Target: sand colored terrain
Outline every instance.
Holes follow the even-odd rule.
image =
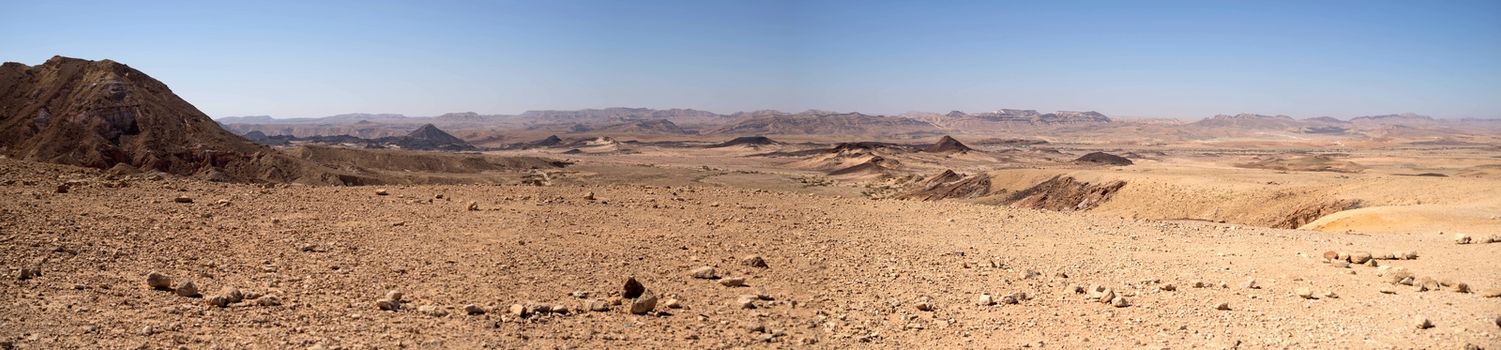
[[[1088,213],[1064,213],[951,202],[849,200],[838,197],[704,185],[400,186],[378,196],[372,187],[272,187],[218,184],[178,178],[116,177],[85,169],[0,159],[0,212],[5,266],[37,266],[41,276],[0,283],[3,340],[18,347],[444,348],[796,347],[1061,348],[1220,347],[1454,348],[1466,344],[1495,347],[1501,298],[1388,284],[1376,267],[1332,268],[1320,256],[1325,250],[1417,251],[1419,259],[1379,261],[1429,278],[1462,280],[1477,291],[1501,286],[1496,270],[1501,244],[1456,245],[1447,234],[1349,235],[1198,222],[1149,222]],[[264,306],[248,301],[222,308],[145,286],[145,274],[154,271],[193,281],[209,296],[228,286],[275,296],[280,305]],[[588,299],[611,300],[629,276],[682,308],[659,307],[648,315],[631,315],[618,305],[601,312],[580,310]],[[1071,286],[1108,286],[1131,302],[1126,308],[1090,301]],[[747,287],[729,287],[687,275],[699,266],[714,266],[724,277],[745,277]],[[522,317],[508,313],[511,304],[561,304],[569,313]],[[374,303],[392,289],[405,292],[403,311],[381,311]],[[1000,297],[1025,292],[1018,304],[976,305],[982,293]],[[747,310],[734,301],[744,294],[768,296]],[[747,255],[763,256],[767,268],[742,265]],[[1415,317],[1428,318],[1434,329],[1415,328]],[[472,303],[485,313],[467,316],[461,308]],[[63,180],[74,184],[66,194],[52,191]],[[1312,300],[1294,295],[1304,287],[1316,292]]]
[[[270,118],[236,118],[257,143],[232,133],[143,73],[116,62],[55,58],[41,65],[0,64],[0,196],[0,268],[0,350],[18,348],[830,348],[1501,348],[1501,189],[1501,121],[1447,121],[1411,114],[1339,119],[1237,114],[1189,122],[1112,120],[1100,113],[1015,110],[886,116],[826,111],[715,113],[683,109],[620,108],[529,112],[514,116],[456,113],[433,117],[359,114],[265,124]]]

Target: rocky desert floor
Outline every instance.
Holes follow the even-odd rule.
[[[1465,245],[1452,232],[1368,233],[1275,229],[1201,221],[1148,220],[1094,213],[1065,213],[952,201],[871,200],[856,196],[747,188],[698,182],[680,184],[440,185],[337,187],[235,185],[156,175],[109,175],[101,171],[0,158],[0,261],[10,274],[0,284],[0,345],[6,349],[91,348],[875,348],[1501,348],[1501,246],[1484,233],[1470,233]]]

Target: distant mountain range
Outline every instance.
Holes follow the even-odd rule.
[[[264,116],[229,117],[217,120],[228,130],[243,135],[253,132],[274,136],[308,137],[346,135],[367,139],[399,137],[424,124],[436,125],[480,146],[495,146],[517,142],[516,130],[529,137],[552,135],[719,135],[734,136],[767,135],[900,135],[919,137],[948,133],[1072,133],[1148,132],[1169,137],[1197,139],[1271,133],[1323,135],[1446,137],[1445,133],[1467,130],[1501,132],[1501,120],[1443,120],[1411,113],[1357,117],[1348,120],[1326,117],[1299,119],[1284,115],[1243,114],[1217,115],[1193,122],[1167,119],[1114,119],[1096,111],[1059,111],[1047,113],[1023,109],[1003,109],[987,112],[952,111],[947,113],[911,112],[895,116],[815,110],[792,113],[774,110],[764,110],[723,114],[691,109],[622,108],[530,111],[515,115],[489,115],[472,112],[452,113],[429,117],[364,113],[344,114],[318,118],[297,118],[277,119]]]

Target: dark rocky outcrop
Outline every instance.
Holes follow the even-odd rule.
[[[210,179],[240,182],[298,182],[324,184],[352,184],[362,180],[284,155],[224,130],[218,123],[173,93],[166,85],[127,65],[108,60],[95,61],[57,56],[36,67],[8,62],[0,66],[0,152],[25,159],[107,169],[118,164],[182,175],[200,175]]]
[[[926,152],[935,153],[961,153],[970,151],[973,149],[951,137],[946,135],[944,136],[937,142],[925,149]]]
[[[1079,181],[1073,177],[1061,176],[1056,176],[1048,180],[1023,190],[1014,193],[1005,201],[1014,207],[1052,210],[1057,211],[1082,211],[1092,209],[1107,201],[1120,189],[1127,184],[1122,181],[1114,181],[1102,184],[1095,184]]]
[[[1130,159],[1112,154],[1101,152],[1093,152],[1084,155],[1078,158],[1074,161],[1075,163],[1096,165],[1121,166],[1132,165],[1133,163]]]

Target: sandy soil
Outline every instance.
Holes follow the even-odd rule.
[[[1501,244],[1456,244],[1450,233],[1342,234],[1189,221],[1141,221],[1100,213],[1061,213],[967,203],[881,200],[691,183],[675,185],[440,186],[395,186],[378,196],[376,188],[230,185],[172,178],[108,177],[98,171],[0,159],[0,262],[13,273],[0,287],[0,342],[15,348],[712,348],[729,347],[868,348],[1418,348],[1501,347],[1501,299],[1482,296],[1501,286]],[[632,275],[662,300],[645,316],[628,313],[633,299],[599,312],[586,311],[587,301],[617,299]],[[1327,251],[1417,252],[1416,260],[1377,260],[1382,267],[1332,267],[1321,256]],[[1475,294],[1387,283],[1394,267],[1435,280],[1463,281]],[[190,298],[148,288],[146,275],[154,271],[195,283],[206,297]],[[1118,308],[1073,291],[1073,286],[1109,288],[1130,304]],[[220,307],[206,304],[227,287],[268,295]],[[700,266],[713,266],[722,277],[743,277],[747,286],[730,287],[688,274]],[[382,311],[376,303],[392,290],[405,293],[400,311]],[[511,307],[557,304],[560,313],[513,314]],[[1016,304],[977,305],[982,293],[1000,302],[1025,292]],[[762,256],[769,267],[750,267],[740,261],[749,254]],[[753,310],[738,304],[741,295],[751,295]],[[486,313],[466,316],[469,303]],[[41,275],[15,278],[34,268]]]

